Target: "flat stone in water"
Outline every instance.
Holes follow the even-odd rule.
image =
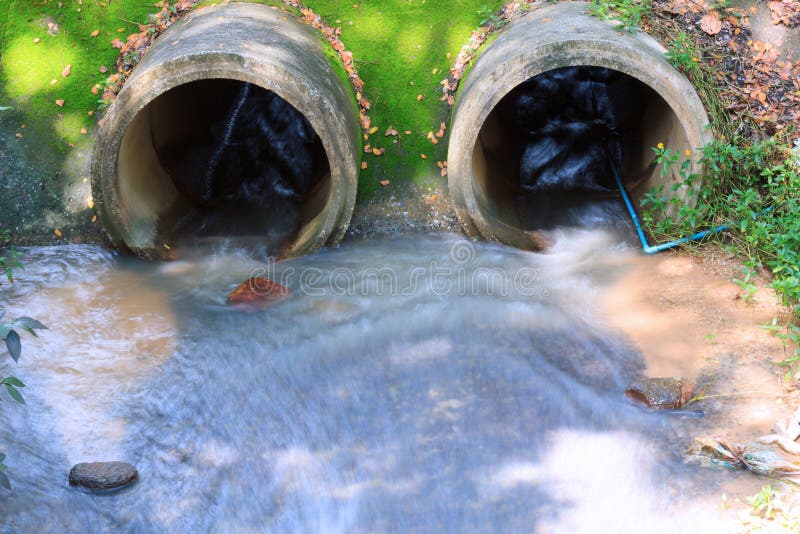
[[[632,400],[651,408],[660,409],[677,409],[683,407],[690,399],[695,385],[687,379],[675,377],[669,378],[643,378],[630,385],[626,392],[626,396]]]
[[[76,485],[85,487],[91,489],[103,490],[119,488],[124,486],[130,483],[136,479],[138,475],[136,468],[132,465],[124,462],[112,461],[114,462],[102,462],[80,463],[73,466],[69,473],[69,481],[71,485]]]

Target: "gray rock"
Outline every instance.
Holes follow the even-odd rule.
[[[683,378],[642,378],[629,386],[626,392],[626,396],[634,401],[654,409],[674,409],[681,408],[690,400],[694,387],[693,383]]]
[[[76,485],[99,490],[119,488],[124,486],[130,483],[136,479],[138,475],[136,468],[132,465],[127,463],[114,461],[115,462],[103,462],[79,463],[73,466],[69,473],[69,481],[71,485]]]

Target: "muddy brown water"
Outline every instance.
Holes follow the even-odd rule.
[[[553,231],[549,253],[530,253],[447,234],[356,241],[306,257],[270,265],[250,249],[223,242],[170,263],[143,263],[90,245],[26,249],[20,280],[0,293],[11,317],[26,312],[51,326],[38,340],[25,338],[21,363],[3,368],[25,381],[26,408],[4,401],[0,439],[15,491],[2,496],[1,532],[89,531],[93,532],[412,531],[639,532],[718,531],[739,523],[735,515],[720,512],[721,495],[754,494],[764,482],[746,473],[684,465],[681,453],[691,438],[748,413],[731,411],[723,401],[707,404],[703,418],[642,411],[624,399],[625,386],[643,374],[703,374],[711,350],[695,337],[705,333],[681,310],[677,293],[705,280],[679,257],[645,258],[622,235],[601,228]],[[119,493],[93,495],[68,487],[67,474],[74,462],[123,459],[138,466],[140,481]],[[224,306],[227,293],[252,274],[270,277],[292,288],[292,297],[259,313],[240,313]],[[675,282],[666,294],[679,308],[660,304],[658,288],[646,275],[654,271]],[[712,368],[730,378],[748,371],[720,353]],[[763,400],[764,421],[781,411],[774,397]]]

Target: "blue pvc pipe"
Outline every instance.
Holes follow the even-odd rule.
[[[630,214],[640,240],[642,244],[643,251],[647,254],[653,254],[676,247],[676,246],[690,242],[699,240],[711,235],[725,231],[730,227],[730,223],[724,224],[695,234],[690,236],[666,243],[652,246],[648,244],[646,236],[641,226],[638,216],[626,190],[624,184],[613,163],[609,162],[621,194]]]

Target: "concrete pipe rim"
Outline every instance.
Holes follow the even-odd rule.
[[[337,134],[338,127],[326,109],[336,108],[333,102],[326,102],[323,94],[314,105],[316,112],[309,112],[309,102],[282,87],[303,82],[287,69],[276,71],[276,65],[265,66],[273,76],[259,76],[254,67],[258,59],[224,52],[209,54],[191,54],[178,59],[159,64],[159,68],[137,73],[127,82],[109,108],[100,125],[92,155],[91,172],[92,195],[101,224],[114,245],[119,248],[124,248],[141,257],[159,260],[170,259],[171,252],[159,242],[148,246],[137,246],[129,230],[114,214],[120,203],[118,187],[118,159],[125,136],[137,115],[160,97],[181,86],[205,80],[227,80],[252,84],[274,93],[301,113],[318,135],[329,162],[328,199],[320,213],[323,220],[312,233],[302,227],[297,238],[282,249],[280,257],[288,257],[307,254],[328,244],[335,244],[344,236],[354,210],[358,181],[358,148],[349,146],[342,136]],[[264,83],[274,77],[289,81],[282,84]],[[206,66],[202,71],[192,67],[198,60]]]
[[[626,74],[657,93],[665,102],[683,127],[693,152],[708,143],[712,137],[709,120],[701,99],[688,79],[664,59],[665,49],[654,38],[640,32],[637,36],[618,35],[618,41],[608,42],[605,35],[573,36],[554,42],[545,42],[526,49],[516,49],[514,55],[508,55],[488,69],[478,67],[481,61],[485,61],[492,47],[501,43],[504,35],[518,25],[536,22],[528,19],[538,12],[541,17],[553,17],[552,12],[576,3],[569,2],[542,8],[511,24],[479,55],[473,67],[464,78],[454,106],[448,157],[448,187],[455,206],[456,213],[467,235],[502,242],[520,248],[535,249],[539,246],[526,230],[515,228],[498,220],[493,220],[484,213],[473,172],[473,155],[484,123],[505,96],[522,83],[542,73],[565,67],[604,67]],[[464,106],[464,97],[470,97],[475,93],[482,96],[482,106]],[[702,173],[702,167],[695,155],[691,163],[691,172]],[[613,23],[594,19],[594,24],[614,28]],[[654,62],[655,55],[660,55],[660,61]],[[555,17],[550,24],[557,24]]]

